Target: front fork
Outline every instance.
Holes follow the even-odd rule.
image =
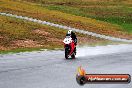
[[[69,55],[71,55],[75,53],[76,56],[76,47],[74,43],[73,42],[69,45],[64,44],[64,48],[69,47],[70,50]]]

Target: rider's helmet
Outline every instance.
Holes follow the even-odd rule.
[[[73,30],[68,30],[67,34],[71,35],[72,31]]]

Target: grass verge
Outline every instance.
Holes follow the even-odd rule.
[[[77,28],[78,28],[94,32],[106,35],[112,36],[129,39],[132,39],[131,30],[132,25],[131,24],[131,14],[132,10],[131,8],[131,4],[125,3],[112,2],[108,3],[103,1],[101,2],[92,2],[88,0],[82,0],[84,1],[77,0],[74,2],[70,0],[54,0],[56,1],[50,0],[46,1],[40,0],[42,1],[38,3],[31,3],[35,0],[29,0],[32,2],[26,2],[19,0],[13,0],[15,1],[7,0],[0,0],[0,12],[5,12],[24,16],[33,17],[38,19],[52,22]],[[25,21],[19,19],[2,16],[0,16],[0,53],[18,52],[31,51],[43,49],[51,49],[60,48],[64,47],[62,41],[65,36],[66,31],[61,29],[61,30],[57,28],[51,27],[45,25],[41,25],[36,23]],[[87,44],[91,46],[99,45],[114,44],[119,44],[114,42],[111,42],[106,40],[100,39],[93,37],[77,33],[78,38],[79,42],[79,45],[82,45]]]
[[[0,16],[0,49],[0,53],[2,54],[12,52],[18,52],[31,51],[43,49],[47,49],[52,50],[56,48],[62,49],[63,47],[63,42],[62,42],[64,38],[67,31],[62,29],[52,27],[35,23],[26,21],[20,19],[12,18],[13,17]],[[93,37],[86,35],[82,35],[84,34],[77,33],[78,39],[78,44],[83,44],[87,43],[88,44],[106,41],[107,40],[104,40]]]
[[[75,15],[69,13],[69,14],[62,12],[49,9],[47,9],[42,5],[34,3],[28,2],[19,1],[15,0],[16,1],[4,0],[0,0],[2,4],[0,6],[1,7],[0,11],[3,12],[11,13],[26,16],[33,17],[39,19],[56,23],[73,27],[78,28],[85,30],[102,34],[112,36],[123,38],[130,39],[132,39],[132,35],[127,32],[122,31],[122,27],[119,25],[101,21],[91,18],[79,16],[75,16]],[[77,1],[77,3],[65,1],[67,2],[63,4],[61,5],[64,5],[68,3],[69,6],[73,6],[73,5],[77,6],[75,8],[79,7],[80,5]],[[91,5],[87,3],[86,5]],[[97,3],[93,3],[94,5]],[[85,5],[84,2],[83,5]],[[101,2],[100,4],[102,5]],[[105,5],[104,3],[103,5]],[[74,11],[73,9],[72,11]],[[95,14],[97,14],[96,12]]]

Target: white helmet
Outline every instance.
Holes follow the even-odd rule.
[[[72,32],[72,30],[69,30],[67,34],[71,34]]]

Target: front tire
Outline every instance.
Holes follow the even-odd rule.
[[[65,48],[65,59],[68,59],[68,50],[69,49]]]

